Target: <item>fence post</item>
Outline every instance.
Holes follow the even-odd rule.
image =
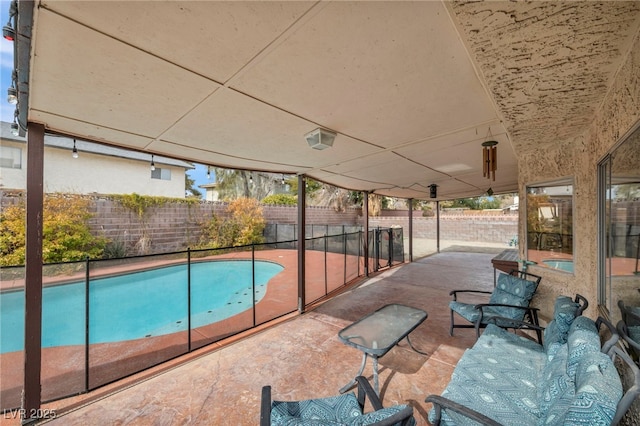
[[[325,293],[325,297],[328,293],[328,272],[327,263],[328,241],[328,237],[326,232],[324,235],[324,273]]]
[[[90,270],[89,272],[90,265],[89,258],[87,255],[85,262],[85,387],[84,391],[89,391],[89,377],[90,365],[89,358],[90,350],[89,352],[90,338],[89,326],[90,314],[90,293],[89,295],[90,288],[89,284],[90,276]]]
[[[343,284],[347,284],[347,236],[345,232],[344,234],[344,224],[343,227],[343,244],[344,262],[344,266],[343,270],[344,274],[343,279]]]
[[[191,327],[192,329],[191,319],[192,315],[191,314],[192,307],[191,306],[191,251],[189,246],[187,249],[187,307],[188,313],[187,311],[188,316],[187,320],[188,334],[187,333],[188,341],[188,352],[191,352],[192,348]]]
[[[256,300],[255,283],[255,244],[252,244],[251,249],[252,247],[252,305],[253,323],[254,328],[256,325],[256,303],[255,298]]]
[[[298,230],[297,242],[298,246],[298,310],[300,314],[304,313],[306,304],[305,289],[305,243],[306,207],[306,194],[305,179],[304,175],[298,175],[298,216],[297,220]]]

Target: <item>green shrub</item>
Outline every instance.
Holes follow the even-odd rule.
[[[200,247],[217,248],[239,246],[253,244],[259,244],[264,242],[263,232],[265,227],[265,221],[261,207],[255,199],[245,198],[238,198],[230,203],[227,208],[228,218],[220,218],[214,214],[209,222],[204,224]]]
[[[261,203],[267,205],[286,205],[293,206],[297,205],[297,196],[290,194],[272,194],[262,199]]]
[[[88,257],[94,259],[101,257],[107,240],[103,238],[92,236],[87,222],[91,217],[89,210],[89,201],[80,197],[47,195],[44,199],[43,212],[43,263],[49,263],[81,260]],[[23,203],[8,207],[0,215],[0,262],[1,266],[19,265],[24,264],[26,248],[25,207]]]

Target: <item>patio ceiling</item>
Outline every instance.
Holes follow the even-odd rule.
[[[36,1],[32,30],[28,94],[20,94],[29,121],[44,123],[47,129],[91,140],[215,166],[303,174],[340,187],[405,198],[429,199],[429,184],[438,184],[438,200],[481,195],[491,187],[495,193],[518,191],[518,153],[535,149],[551,149],[582,134],[590,124],[640,28],[640,2],[491,2],[487,3],[413,2],[382,2]],[[498,140],[498,166],[495,183],[483,177],[481,143],[489,139]],[[338,133],[332,148],[320,151],[309,148],[303,136],[320,126]]]

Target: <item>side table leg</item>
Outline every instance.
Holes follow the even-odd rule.
[[[374,389],[375,393],[379,396],[379,387],[378,366],[378,357],[374,355],[372,355],[373,361],[373,371]]]
[[[415,348],[410,340],[409,335],[407,335],[406,338],[408,343],[411,348],[412,349],[419,354],[427,356],[429,356],[429,354],[425,352],[419,350]]]
[[[365,367],[368,354],[367,353],[363,353],[363,357],[359,372],[356,375],[353,380],[339,390],[339,391],[342,395],[344,393],[355,385],[356,383],[355,377],[362,375],[363,372]],[[374,362],[377,361],[374,357]],[[377,377],[376,375],[376,379],[377,381]]]

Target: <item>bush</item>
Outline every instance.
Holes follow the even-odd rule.
[[[44,199],[43,214],[43,263],[49,263],[81,260],[88,257],[92,259],[101,258],[106,243],[106,239],[93,236],[90,232],[88,221],[91,217],[89,210],[89,201],[78,197],[64,197],[47,195]],[[23,203],[8,207],[0,215],[0,264],[4,266],[19,265],[24,264],[26,248],[25,207]]]
[[[297,196],[290,194],[272,194],[262,199],[261,203],[267,205],[286,205],[293,206],[297,205]]]
[[[201,242],[201,247],[216,248],[229,247],[264,243],[263,233],[265,225],[262,209],[259,204],[255,199],[247,198],[238,198],[230,203],[227,208],[228,218],[220,218],[214,214],[209,222],[203,226],[203,232]]]

